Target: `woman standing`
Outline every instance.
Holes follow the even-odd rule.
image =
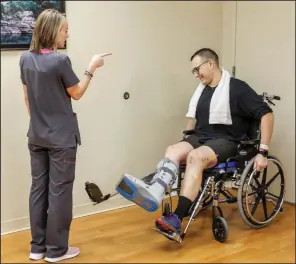
[[[78,256],[79,248],[69,247],[69,232],[72,219],[72,209],[73,205],[72,194],[75,171],[77,144],[81,145],[80,134],[76,114],[72,111],[71,98],[78,101],[84,94],[96,69],[104,65],[104,57],[112,54],[109,53],[94,55],[84,73],[84,78],[80,81],[72,69],[71,62],[68,55],[57,53],[57,49],[64,47],[68,34],[68,24],[64,15],[53,9],[47,9],[40,14],[35,25],[30,50],[23,53],[20,59],[21,78],[23,85],[25,100],[30,117],[30,123],[28,133],[28,145],[30,153],[32,181],[29,202],[31,233],[32,237],[30,259],[38,260],[45,257],[45,261],[54,262]]]

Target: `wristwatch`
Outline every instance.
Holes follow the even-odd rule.
[[[259,154],[260,154],[265,157],[269,156],[268,155],[268,150],[259,149]]]

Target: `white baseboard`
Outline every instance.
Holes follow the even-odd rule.
[[[19,218],[6,221],[1,222],[1,236],[4,235],[12,233],[21,231],[26,230],[30,228],[29,219],[28,217],[21,217],[23,218]]]
[[[120,196],[114,197],[109,199],[109,200],[96,205],[91,204],[93,203],[88,203],[74,206],[73,211],[73,219],[78,218],[100,213],[121,209],[126,207],[135,206],[135,204],[127,200]],[[1,222],[1,236],[30,229],[29,216]],[[171,197],[177,195],[172,192]],[[164,197],[167,198],[168,196]]]
[[[92,203],[88,203],[74,206],[73,212],[74,218],[78,218],[100,213],[116,210],[135,205],[135,204],[127,200],[122,197],[118,196],[100,204],[94,205]],[[1,236],[30,229],[29,216],[10,220],[1,222]],[[285,202],[295,205],[295,201],[289,201],[285,200]],[[174,191],[171,195],[172,198],[178,194]]]
[[[73,218],[79,218],[98,213],[101,213],[114,210],[123,208],[135,205],[134,204],[123,198],[119,196],[118,197],[110,198],[111,199],[100,204],[94,205],[92,203],[88,203],[74,206],[73,211]],[[29,216],[10,220],[1,222],[1,236],[13,233],[30,229]]]

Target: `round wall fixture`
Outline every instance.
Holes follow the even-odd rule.
[[[125,92],[123,96],[123,97],[125,100],[129,99],[130,96],[128,92]]]

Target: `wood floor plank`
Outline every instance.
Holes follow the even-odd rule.
[[[73,222],[70,237],[71,245],[80,247],[81,255],[67,262],[76,263],[163,263],[205,262],[228,263],[295,263],[295,205],[284,204],[284,210],[269,227],[258,230],[249,228],[242,220],[236,205],[222,204],[223,212],[229,226],[229,238],[227,243],[221,244],[213,238],[211,227],[212,223],[211,210],[201,212],[196,220],[190,226],[186,237],[182,244],[170,241],[160,234],[152,230],[155,218],[160,215],[160,211],[153,213],[149,213],[140,208],[135,206],[123,209],[76,219]],[[31,263],[28,258],[30,237],[29,230],[7,235],[1,237],[1,263]],[[33,261],[38,264],[45,261]],[[187,220],[183,222],[184,227]]]

